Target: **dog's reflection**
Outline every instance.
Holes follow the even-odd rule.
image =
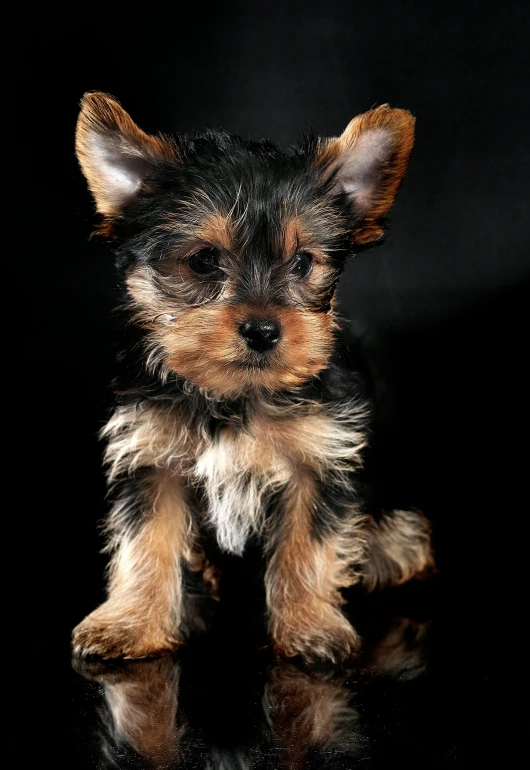
[[[180,740],[185,728],[179,723],[178,700],[180,665],[170,656],[164,656],[157,659],[115,662],[111,663],[74,660],[74,668],[86,678],[103,684],[104,703],[100,712],[102,725],[102,753],[110,767],[121,767],[120,760],[131,761],[135,755],[145,760],[148,767],[157,770],[176,767],[179,759]],[[122,767],[135,766],[129,763]]]
[[[367,637],[364,656],[350,672],[319,671],[299,667],[291,662],[276,663],[268,668],[261,692],[249,691],[249,710],[258,698],[260,714],[255,721],[261,722],[244,746],[220,747],[218,739],[208,740],[212,710],[193,700],[207,698],[223,709],[229,701],[224,675],[222,685],[213,678],[206,693],[203,686],[194,689],[192,676],[183,693],[179,694],[182,663],[179,657],[168,656],[144,661],[124,661],[114,664],[74,662],[76,670],[88,679],[98,681],[103,687],[104,706],[102,710],[103,740],[100,750],[107,764],[99,767],[143,767],[155,770],[192,767],[229,768],[281,767],[298,770],[313,764],[329,763],[334,759],[352,764],[367,752],[361,718],[356,707],[362,700],[362,690],[373,678],[382,676],[405,681],[415,678],[426,670],[430,623],[399,617],[390,619],[383,627],[379,621],[372,641]],[[234,677],[245,676],[240,670],[234,669]],[[183,714],[195,714],[189,721]],[[277,764],[270,765],[271,756]]]
[[[332,755],[354,759],[358,757],[364,746],[359,720],[359,715],[352,702],[355,696],[347,686],[344,678],[299,669],[293,664],[286,662],[273,667],[265,687],[262,703],[265,717],[271,732],[272,742],[276,747],[280,766],[294,770],[300,770],[306,766],[309,758],[324,754],[330,759]]]
[[[432,621],[424,620],[420,621],[402,617],[395,617],[378,632],[372,636],[371,644],[366,646],[360,664],[363,671],[378,675],[388,676],[401,681],[406,681],[414,679],[426,671],[428,667],[428,658],[430,635],[432,627]]]

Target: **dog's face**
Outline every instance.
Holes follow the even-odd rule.
[[[135,320],[146,329],[149,350],[146,363],[164,376],[173,371],[216,397],[234,397],[255,388],[276,391],[297,387],[326,367],[333,344],[333,295],[347,255],[376,242],[383,237],[383,220],[393,201],[406,168],[413,141],[414,120],[408,112],[384,106],[355,118],[338,139],[310,140],[286,153],[267,142],[248,142],[222,132],[210,132],[197,137],[152,137],[141,131],[113,98],[94,92],[84,97],[77,130],[77,155],[103,219],[102,232],[118,239],[120,260],[126,272],[126,283]]]

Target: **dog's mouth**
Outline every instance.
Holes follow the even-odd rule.
[[[258,354],[250,352],[243,358],[238,360],[236,363],[237,368],[252,372],[254,371],[259,372],[270,369],[274,362],[274,358],[272,354],[268,352]]]

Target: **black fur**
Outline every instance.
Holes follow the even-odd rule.
[[[338,609],[339,591],[357,580],[350,567],[362,569],[371,543],[399,559],[404,546],[366,514],[367,489],[359,471],[369,428],[367,369],[357,347],[340,328],[333,307],[335,288],[359,233],[361,243],[381,238],[380,217],[370,217],[369,203],[377,213],[393,199],[386,185],[402,146],[396,137],[394,150],[372,149],[384,131],[377,121],[413,122],[409,114],[383,107],[354,125],[376,126],[351,162],[361,164],[356,178],[342,154],[357,141],[357,133],[330,144],[308,137],[298,146],[284,152],[268,141],[246,141],[222,131],[170,139],[149,137],[138,129],[114,100],[104,95],[89,96],[78,129],[77,152],[103,218],[103,232],[117,240],[117,264],[124,282],[122,369],[115,383],[118,409],[105,430],[114,504],[107,527],[115,572],[108,600],[74,630],[74,650],[113,656],[150,654],[176,644],[190,623],[178,587],[180,561],[187,575],[204,570],[206,584],[212,584],[211,566],[201,554],[200,534],[230,554],[239,554],[262,538],[270,632],[280,653],[336,659],[353,653],[359,638]],[[274,346],[254,349],[240,332],[250,320],[273,322],[279,334]],[[346,164],[346,176],[339,180],[340,164]],[[376,565],[369,582],[377,583]],[[161,601],[151,605],[157,591]]]
[[[138,265],[148,265],[164,275],[184,237],[161,229],[169,213],[182,223],[182,230],[217,211],[233,210],[234,219],[242,221],[237,233],[240,257],[234,256],[230,266],[241,274],[233,303],[254,301],[265,292],[278,304],[287,303],[284,261],[276,246],[281,214],[287,202],[295,211],[309,210],[320,202],[325,211],[341,217],[341,236],[331,237],[325,216],[312,221],[315,234],[332,267],[328,287],[317,298],[300,295],[298,302],[316,312],[326,312],[347,258],[353,256],[350,233],[355,230],[356,220],[343,195],[328,197],[331,178],[322,184],[311,162],[317,143],[316,137],[305,137],[300,146],[284,152],[269,141],[247,141],[223,131],[209,131],[201,135],[176,137],[175,143],[184,162],[164,162],[154,167],[145,185],[156,194],[142,195],[125,208],[112,227],[117,240],[116,265],[123,278]],[[213,437],[229,423],[244,429],[253,406],[253,394],[234,399],[213,398],[178,375],[166,380],[145,369],[145,347],[148,337],[140,327],[129,322],[128,298],[125,291],[122,297],[120,335],[123,342],[118,356],[120,371],[113,384],[119,405],[150,401],[174,410],[185,407],[195,431],[208,433]],[[298,388],[276,392],[270,396],[271,402],[287,408],[305,401],[317,401],[332,407],[344,400],[370,400],[368,367],[358,342],[343,328],[336,332],[336,344],[327,368]],[[316,539],[329,534],[332,521],[347,515],[352,506],[369,497],[366,471],[353,471],[349,494],[345,494],[343,484],[334,484],[333,473],[318,481],[320,501],[314,513],[314,532]],[[197,285],[191,303],[215,302],[218,293],[205,282]],[[205,194],[202,205],[197,205],[197,190]],[[131,515],[136,511],[141,519],[141,505],[131,506]],[[167,291],[163,284],[156,284],[161,293]]]

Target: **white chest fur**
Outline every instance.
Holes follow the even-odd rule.
[[[220,548],[241,555],[249,535],[262,529],[267,504],[273,495],[310,471],[324,477],[327,471],[333,472],[335,478],[360,463],[360,452],[366,442],[360,424],[366,413],[359,406],[350,404],[350,409],[337,416],[318,412],[310,415],[281,417],[261,416],[251,421],[248,429],[225,428],[216,439],[199,454],[193,475],[204,484],[208,503],[207,517],[215,528]]]
[[[111,484],[120,476],[133,474],[140,467],[168,468],[173,475],[191,476],[205,487],[207,503],[205,514],[215,529],[220,548],[240,555],[250,534],[261,530],[264,525],[264,514],[270,497],[292,483],[303,483],[310,473],[324,481],[332,475],[334,484],[350,483],[349,471],[361,464],[361,452],[366,442],[364,427],[367,411],[365,404],[354,399],[333,405],[313,403],[290,407],[286,410],[267,404],[257,408],[245,427],[227,426],[211,439],[204,431],[197,431],[180,413],[144,402],[138,405],[118,407],[102,434],[109,440],[105,457],[108,468],[108,479]],[[115,509],[116,518],[120,516],[120,502]]]
[[[295,470],[288,457],[275,445],[263,446],[258,437],[249,433],[239,433],[231,429],[225,429],[213,444],[207,447],[198,458],[194,475],[204,483],[208,504],[207,516],[211,524],[215,527],[220,548],[236,554],[241,554],[250,533],[259,531],[263,524],[263,513],[272,494],[286,485]]]

